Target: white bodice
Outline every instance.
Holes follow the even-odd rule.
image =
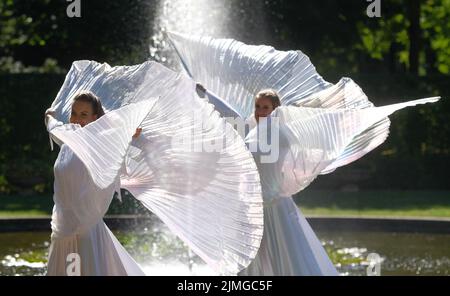
[[[54,200],[55,204],[52,217],[52,230],[54,236],[67,236],[76,233],[82,233],[102,219],[108,209],[114,194],[116,184],[114,183],[105,189],[101,189],[95,185],[84,164],[67,145],[62,145],[58,156],[54,166],[54,173],[55,177],[54,184]]]

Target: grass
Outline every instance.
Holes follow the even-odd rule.
[[[305,215],[344,216],[375,216],[398,217],[427,217],[450,218],[450,191],[374,191],[352,192],[306,190],[295,197],[295,201]]]
[[[27,218],[50,217],[52,213],[53,203],[53,196],[48,194],[44,195],[38,195],[20,196],[16,195],[6,196],[0,196],[0,218]],[[114,197],[107,214],[113,215],[122,214],[146,214],[147,210],[135,199],[131,197],[123,196],[123,203],[121,203]]]
[[[396,217],[419,217],[450,218],[450,191],[373,191],[351,192],[333,191],[305,190],[295,197],[295,201],[300,207],[305,215],[310,216],[318,215],[323,216],[355,216],[368,217],[373,216]],[[53,205],[52,195],[33,195],[29,196],[0,196],[0,218],[43,217],[50,217]],[[135,200],[129,197],[124,197],[124,202],[120,203],[115,198],[107,214],[142,214],[147,211]]]
[[[52,211],[53,204],[53,200],[51,195],[40,195],[20,196],[16,196],[13,195],[9,196],[0,196],[0,218],[21,217],[47,217],[51,215]]]

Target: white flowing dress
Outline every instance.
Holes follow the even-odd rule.
[[[339,275],[327,255],[321,243],[290,195],[286,192],[288,188],[282,188],[287,186],[283,180],[283,167],[284,154],[289,153],[287,139],[280,133],[279,161],[272,163],[261,163],[261,151],[253,152],[260,173],[264,203],[264,234],[258,255],[246,270],[242,271],[239,275],[274,275],[281,276],[304,275]],[[248,143],[254,140],[251,133],[247,139]]]
[[[69,146],[64,144],[54,137],[55,142],[62,145],[54,166],[54,204],[51,224],[52,230],[48,260],[47,275],[52,276],[64,275],[119,276],[132,275],[137,276],[146,274],[128,253],[104,223],[103,218],[107,211],[115,192],[120,193],[120,182],[119,178],[105,188],[101,188],[94,182],[85,165]],[[62,127],[63,123],[51,118],[47,127],[49,132]],[[82,128],[78,125],[69,125],[65,127],[75,131]],[[71,254],[77,254],[79,261],[74,260]],[[139,114],[130,110],[138,119]],[[76,267],[72,267],[72,263],[80,264]],[[140,107],[144,107],[141,103]]]
[[[105,224],[102,218],[106,212],[116,189],[116,184],[112,184],[108,188],[102,189],[95,185],[87,171],[86,167],[67,145],[62,146],[54,167],[55,178],[54,187],[54,204],[52,219],[52,232],[48,263],[48,275],[66,275],[68,266],[72,262],[67,256],[72,253],[78,254],[80,259],[80,275],[145,275],[139,266],[121,245]]]

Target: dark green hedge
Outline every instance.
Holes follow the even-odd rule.
[[[51,104],[64,80],[64,75],[42,74],[16,74],[14,75],[0,75],[0,141],[1,145],[0,154],[0,192],[17,191],[50,191],[52,187],[53,164],[58,151],[50,152],[49,138],[44,125],[44,112]]]

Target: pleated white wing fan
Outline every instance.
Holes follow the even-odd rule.
[[[244,119],[249,118],[254,110],[254,96],[261,90],[269,88],[274,89],[279,93],[282,105],[291,106],[317,108],[327,110],[340,109],[371,110],[374,106],[356,83],[349,78],[343,78],[335,85],[324,80],[318,73],[308,57],[300,51],[277,51],[273,47],[248,45],[232,39],[216,39],[208,37],[190,36],[171,32],[167,35],[179,57],[183,67],[189,76],[203,85],[210,93],[210,101],[221,114],[235,114]],[[348,164],[360,158],[384,142],[388,135],[390,122],[386,115],[362,130],[359,130],[333,160],[317,174],[324,174],[332,172],[338,167]],[[320,125],[321,132],[325,135],[332,133],[334,127],[332,123]],[[439,98],[430,98],[429,102],[434,102]],[[416,103],[410,102],[408,106]]]
[[[280,134],[280,160],[277,169],[267,170],[261,174],[262,178],[263,192],[271,191],[271,186],[277,185],[281,190],[281,196],[291,196],[307,187],[321,172],[330,168],[349,146],[354,137],[392,113],[403,108],[436,101],[436,99],[423,99],[380,107],[360,109],[332,109],[286,106],[279,107],[273,112],[272,120],[277,117]],[[246,141],[251,143],[257,141],[258,129],[253,129],[247,137]],[[265,168],[265,163],[259,164],[260,170]],[[266,164],[269,169],[270,164]]]
[[[98,95],[109,112],[98,120],[74,131],[63,126],[51,130],[52,134],[69,146],[85,164],[97,185],[104,189],[120,175],[122,187],[127,189],[149,209],[153,212],[196,253],[218,272],[224,274],[235,274],[247,266],[256,255],[262,237],[263,227],[263,211],[259,176],[252,156],[246,148],[244,141],[228,123],[215,111],[213,106],[198,98],[195,91],[195,82],[183,75],[179,75],[157,63],[149,62],[134,66],[115,67],[90,61],[74,62],[57,97],[52,105],[61,121],[67,118],[73,94],[81,90],[89,90]],[[138,124],[144,130],[137,140],[130,140]]]
[[[191,36],[171,32],[167,35],[179,56],[182,64],[188,75],[205,86],[210,91],[223,100],[236,110],[242,118],[247,118],[253,113],[254,107],[253,99],[258,91],[268,88],[275,88],[281,96],[282,105],[289,105],[311,94],[329,87],[331,84],[325,81],[318,73],[308,57],[300,51],[277,51],[273,47],[261,45],[261,46],[248,45],[232,39],[216,39],[207,37]]]

